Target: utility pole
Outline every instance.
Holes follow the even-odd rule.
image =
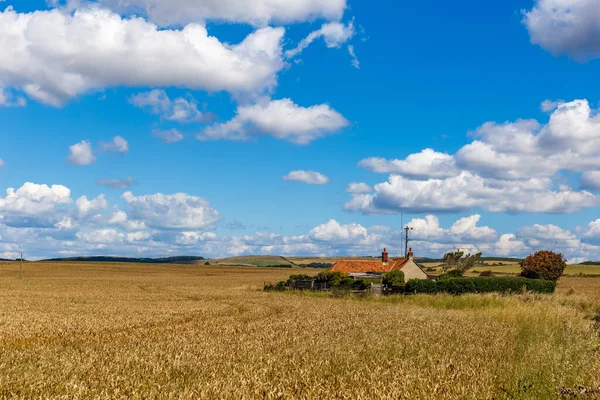
[[[20,253],[20,279],[22,279],[22,267],[23,257],[23,253]]]
[[[401,225],[402,229],[404,227],[403,220],[403,211],[401,211]],[[403,238],[404,239],[402,236],[403,236],[403,231],[401,234],[401,241],[404,242]],[[404,252],[404,249],[403,250]]]
[[[404,229],[406,233],[405,236],[405,258],[408,258],[408,245],[410,240],[409,237],[409,231],[413,230],[413,228],[408,226],[407,225]]]

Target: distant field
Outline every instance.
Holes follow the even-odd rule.
[[[473,268],[469,273],[471,275],[477,274],[483,271],[491,271],[497,274],[520,274],[521,268],[519,264],[511,264],[499,266],[494,266],[487,264],[489,265],[483,266],[479,265]],[[576,276],[580,274],[595,276],[600,276],[600,266],[588,265],[568,265],[565,271],[565,276]],[[424,267],[438,267],[440,263],[424,263]]]
[[[18,279],[18,263],[1,263],[0,274],[0,398],[207,398],[321,399],[332,398],[397,399],[538,399],[555,398],[559,386],[595,388],[600,385],[600,354],[593,349],[600,340],[592,318],[600,313],[600,278],[562,278],[557,295],[530,295],[404,296],[384,298],[335,298],[328,296],[262,292],[263,282],[278,282],[294,272],[288,269],[191,265],[171,265],[55,263],[25,263],[23,280]]]
[[[264,267],[278,265],[286,265],[292,267],[296,266],[287,259],[283,257],[279,256],[244,256],[242,257],[235,257],[211,260],[204,261],[200,261],[199,264],[206,264],[207,261],[212,265],[244,265]]]
[[[318,257],[291,257],[287,259],[298,265],[307,265],[313,263],[318,263],[333,264],[338,261],[343,259],[344,260],[351,260],[349,259],[358,260],[373,260],[373,257],[323,257],[325,258]]]

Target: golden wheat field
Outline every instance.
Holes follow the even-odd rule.
[[[24,279],[18,279],[18,264],[0,264],[0,398],[148,398],[301,399],[348,398],[375,399],[417,399],[556,398],[560,387],[594,389],[600,386],[600,351],[594,349],[600,340],[593,318],[600,313],[600,278],[565,278],[554,296],[530,295],[411,296],[382,298],[332,297],[321,295],[261,292],[262,284],[287,278],[292,271],[285,269],[113,264],[24,264]]]

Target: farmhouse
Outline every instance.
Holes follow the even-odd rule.
[[[398,258],[390,259],[386,248],[383,250],[381,260],[341,260],[335,263],[329,270],[347,273],[356,278],[374,275],[381,275],[388,272],[400,270],[404,273],[407,281],[413,279],[428,279],[427,275],[419,265],[415,262],[413,252],[411,247],[407,258]]]

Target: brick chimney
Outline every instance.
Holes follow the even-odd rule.
[[[414,258],[413,250],[414,249],[410,248],[408,255],[409,260],[413,260]]]
[[[388,253],[386,248],[385,247],[382,253],[382,262],[385,264],[387,264],[389,260],[389,258]]]

